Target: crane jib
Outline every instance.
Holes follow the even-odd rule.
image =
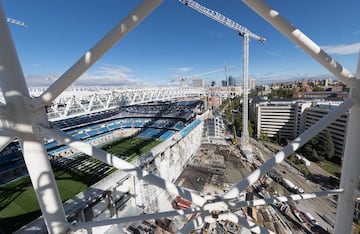
[[[254,39],[263,43],[267,40],[266,39],[255,34],[250,31],[245,27],[226,17],[218,12],[205,7],[195,1],[191,0],[178,0],[185,5],[190,7],[197,11],[230,28],[236,31],[242,36],[243,36],[248,33],[248,37]]]

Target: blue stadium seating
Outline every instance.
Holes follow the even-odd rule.
[[[197,119],[197,120],[194,121],[186,127],[180,131],[181,136],[184,137],[197,126],[201,123],[201,121]]]
[[[175,132],[176,131],[170,130],[167,131],[163,134],[161,135],[159,139],[161,140],[165,140],[171,137]]]

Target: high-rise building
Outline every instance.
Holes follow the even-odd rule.
[[[295,127],[296,120],[295,122],[296,101],[285,101],[283,102],[262,102],[256,105],[257,121],[257,136],[259,139],[261,134],[265,134],[269,137],[272,138],[279,134],[283,138],[290,140],[295,139],[295,133],[296,125]]]
[[[229,86],[239,86],[237,85],[237,81],[236,77],[230,75],[228,78]]]
[[[254,90],[256,86],[256,82],[255,78],[251,78],[250,80],[249,78],[249,88],[250,90]]]
[[[205,85],[204,79],[202,78],[196,78],[192,79],[192,86],[195,87],[204,87]]]

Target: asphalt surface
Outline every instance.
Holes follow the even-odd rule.
[[[300,211],[304,212],[309,212],[315,218],[318,223],[324,230],[328,230],[333,233],[333,226],[325,220],[331,220],[334,224],[336,213],[336,203],[332,202],[331,199],[333,197],[318,197],[320,198],[306,200],[296,201],[295,204]],[[319,184],[309,180],[310,179],[305,178],[303,174],[286,162],[284,161],[275,167],[275,170],[284,178],[286,178],[293,182],[296,186],[300,186],[304,189],[305,193],[309,193],[323,190],[328,188],[324,187],[326,186],[327,180],[330,174],[325,171],[314,163],[311,163],[309,168],[312,173],[317,174],[323,179],[323,183]],[[251,143],[257,146],[260,150],[265,160],[269,159],[274,154],[265,147],[260,142],[256,142],[252,139]],[[292,194],[289,192],[285,188],[278,184],[273,187],[276,189],[280,195]]]

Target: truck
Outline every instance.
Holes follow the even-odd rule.
[[[179,196],[178,196],[173,200],[172,205],[174,209],[185,209],[190,207],[191,206],[191,202],[188,201],[184,199]]]
[[[304,214],[306,218],[310,223],[312,226],[317,226],[318,224],[315,218],[308,212],[304,213]]]
[[[300,187],[295,186],[295,184],[289,180],[285,178],[282,178],[282,182],[283,186],[289,190],[290,192],[297,193],[304,193],[304,190]]]

